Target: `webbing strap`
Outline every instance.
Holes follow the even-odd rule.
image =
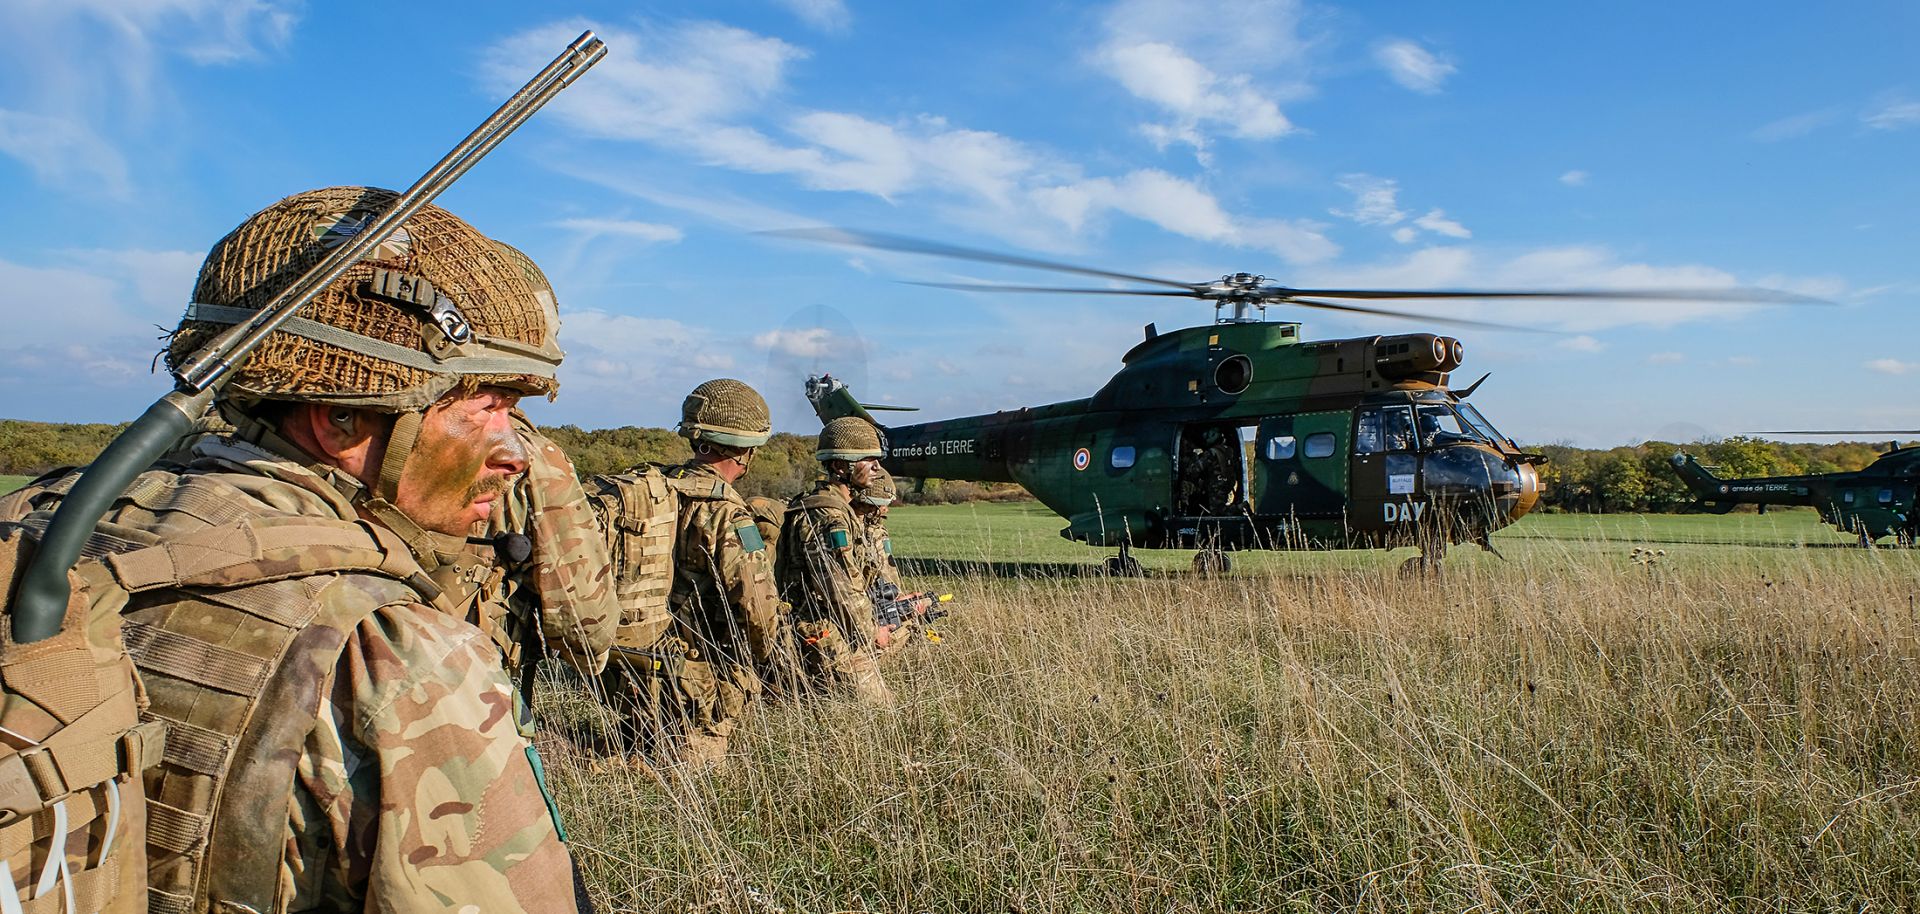
[[[47,894],[18,904],[6,910],[19,911],[23,914],[53,914],[62,910],[79,914],[102,911],[113,902],[120,882],[120,858],[113,856],[90,868],[79,872],[69,872],[63,878],[66,888],[61,894]]]
[[[455,355],[440,360],[425,352],[296,316],[277,326],[277,330],[422,371],[441,374],[492,375],[528,375],[550,379],[555,377],[556,363],[534,358],[509,355]],[[251,320],[259,312],[249,309],[192,302],[188,307],[184,319],[218,324],[236,324]],[[476,335],[475,341],[483,345],[507,345],[513,342]]]
[[[123,630],[128,652],[143,670],[169,674],[197,684],[242,697],[255,697],[271,671],[271,661],[198,640],[176,632],[146,624],[128,623]]]
[[[106,557],[105,562],[122,588],[137,593],[152,589],[185,586],[233,587],[342,571],[368,571],[411,583],[421,570],[406,545],[387,531],[366,523],[302,518],[290,523],[256,518],[202,530],[158,545]]]
[[[224,773],[226,760],[235,742],[235,737],[214,730],[180,721],[165,720],[167,728],[165,762],[199,774],[216,777]]]
[[[193,908],[193,896],[170,893],[149,885],[148,890],[148,907],[150,914],[189,914]]]
[[[148,844],[171,853],[180,854],[190,853],[203,843],[211,821],[209,816],[190,812],[149,798],[147,834]]]
[[[0,822],[36,813],[78,790],[113,779],[140,761],[128,757],[129,747],[124,744],[125,734],[138,723],[136,700],[131,690],[124,690],[89,709],[36,746],[0,757]]]

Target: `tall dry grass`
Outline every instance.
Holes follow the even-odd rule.
[[[1679,567],[1634,565],[1617,545],[1575,543],[1534,550],[1509,565],[1470,564],[1437,581],[1301,564],[1251,576],[1130,580],[975,578],[957,581],[958,614],[941,644],[918,644],[888,662],[902,705],[889,713],[828,701],[768,707],[749,726],[728,769],[701,775],[605,770],[562,739],[547,740],[548,765],[578,854],[603,905],[617,910],[1050,912],[1306,910],[1411,911],[1920,911],[1920,618],[1920,557],[1913,553],[1780,550]],[[542,711],[552,732],[579,734],[606,724],[580,687],[549,682]]]

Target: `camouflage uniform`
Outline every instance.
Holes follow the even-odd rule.
[[[893,697],[879,673],[875,657],[873,611],[862,526],[840,487],[825,479],[813,491],[790,502],[782,538],[780,580],[793,614],[793,630],[806,671],[816,684],[832,689],[845,689],[866,703],[889,704]]]
[[[574,909],[568,854],[509,708],[512,698],[497,652],[485,635],[462,619],[453,599],[428,585],[361,573],[338,572],[217,591],[165,589],[137,594],[125,611],[131,645],[153,703],[149,714],[169,720],[167,760],[150,786],[151,877],[159,895],[239,900],[277,911],[434,908],[538,912]],[[355,522],[358,484],[256,426],[243,438],[202,437],[184,472],[152,471],[140,478],[100,525],[106,535],[140,543],[176,541],[236,521],[281,522],[293,517]],[[54,507],[72,475],[0,498],[0,519]],[[207,842],[201,873],[167,852],[172,833],[184,844]],[[213,770],[228,774],[219,796],[206,797]],[[250,697],[251,677],[271,674],[262,694]],[[181,670],[176,659],[187,651],[204,669]],[[325,566],[324,550],[312,550],[302,564]],[[290,766],[248,763],[283,758]]]
[[[527,449],[529,469],[497,504],[486,535],[498,545],[474,547],[485,571],[472,585],[478,589],[474,621],[494,639],[511,671],[528,672],[548,653],[587,676],[597,674],[606,664],[619,615],[606,541],[567,454],[516,411],[515,427]],[[525,535],[530,554],[517,562],[502,554],[502,537]],[[530,658],[521,655],[531,647],[535,653]],[[537,622],[536,632],[526,628]]]
[[[424,206],[256,348],[225,381],[215,402],[237,430],[195,439],[187,466],[163,465],[144,474],[117,500],[88,545],[127,596],[125,640],[151,702],[145,715],[168,723],[163,760],[146,778],[149,897],[154,911],[462,910],[496,912],[573,910],[576,903],[569,857],[530,745],[514,728],[511,689],[489,637],[464,619],[468,595],[446,592],[429,576],[466,551],[465,537],[423,527],[400,503],[438,510],[460,497],[456,479],[435,473],[434,460],[484,461],[452,472],[475,473],[468,506],[519,445],[493,409],[483,425],[449,426],[434,404],[555,390],[557,319],[537,301],[526,278],[482,235],[442,209]],[[229,327],[246,320],[336,246],[363,229],[398,195],[371,188],[331,188],[292,196],[253,216],[212,248],[166,358],[176,367]],[[322,419],[316,406],[358,442],[380,441],[385,455],[361,463],[367,484],[276,434],[279,415]],[[0,519],[52,507],[76,477],[71,473],[0,500]],[[417,463],[418,443],[439,442]],[[459,511],[431,522],[442,529]]]

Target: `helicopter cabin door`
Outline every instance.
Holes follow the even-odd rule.
[[[1338,457],[1340,440],[1347,436],[1348,411],[1271,416],[1263,419],[1258,428],[1254,444],[1253,490],[1255,494],[1254,510],[1267,527],[1283,532],[1291,529],[1294,519],[1339,518],[1343,509],[1346,461]]]
[[[1351,488],[1350,523],[1355,531],[1391,535],[1402,530],[1411,535],[1425,510],[1424,500],[1416,498],[1418,458],[1412,408],[1406,404],[1362,408],[1356,411],[1351,462]]]

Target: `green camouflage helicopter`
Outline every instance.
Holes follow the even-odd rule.
[[[1115,573],[1138,573],[1130,548],[1196,548],[1195,569],[1226,571],[1228,551],[1420,547],[1421,555],[1408,562],[1435,568],[1450,544],[1473,543],[1491,551],[1490,534],[1527,514],[1539,501],[1541,455],[1526,452],[1466,401],[1484,379],[1458,391],[1447,385],[1465,357],[1461,341],[1444,335],[1417,333],[1316,341],[1304,339],[1298,322],[1265,320],[1265,308],[1280,304],[1512,330],[1524,328],[1409,313],[1326,299],[1612,299],[1800,301],[1804,298],[1768,290],[1416,291],[1287,288],[1246,272],[1194,284],[838,228],[772,233],[786,237],[1080,274],[1154,288],[1072,288],[964,283],[914,284],[972,290],[1197,298],[1214,304],[1215,322],[1162,333],[1148,323],[1144,340],[1122,356],[1124,367],[1090,398],[907,426],[883,426],[841,381],[828,375],[808,379],[807,394],[821,420],[857,415],[880,427],[889,449],[883,465],[896,476],[1017,483],[1068,522],[1063,538],[1120,549],[1107,565]]]
[[[1858,471],[1787,476],[1722,479],[1684,452],[1678,451],[1671,458],[1672,466],[1706,511],[1725,514],[1740,504],[1757,504],[1763,512],[1770,505],[1813,506],[1823,522],[1856,536],[1864,547],[1890,535],[1898,545],[1912,547],[1920,537],[1920,444],[1901,447],[1896,440],[1874,463]],[[1920,435],[1920,430],[1885,431],[1800,431],[1764,433],[1786,435]]]

